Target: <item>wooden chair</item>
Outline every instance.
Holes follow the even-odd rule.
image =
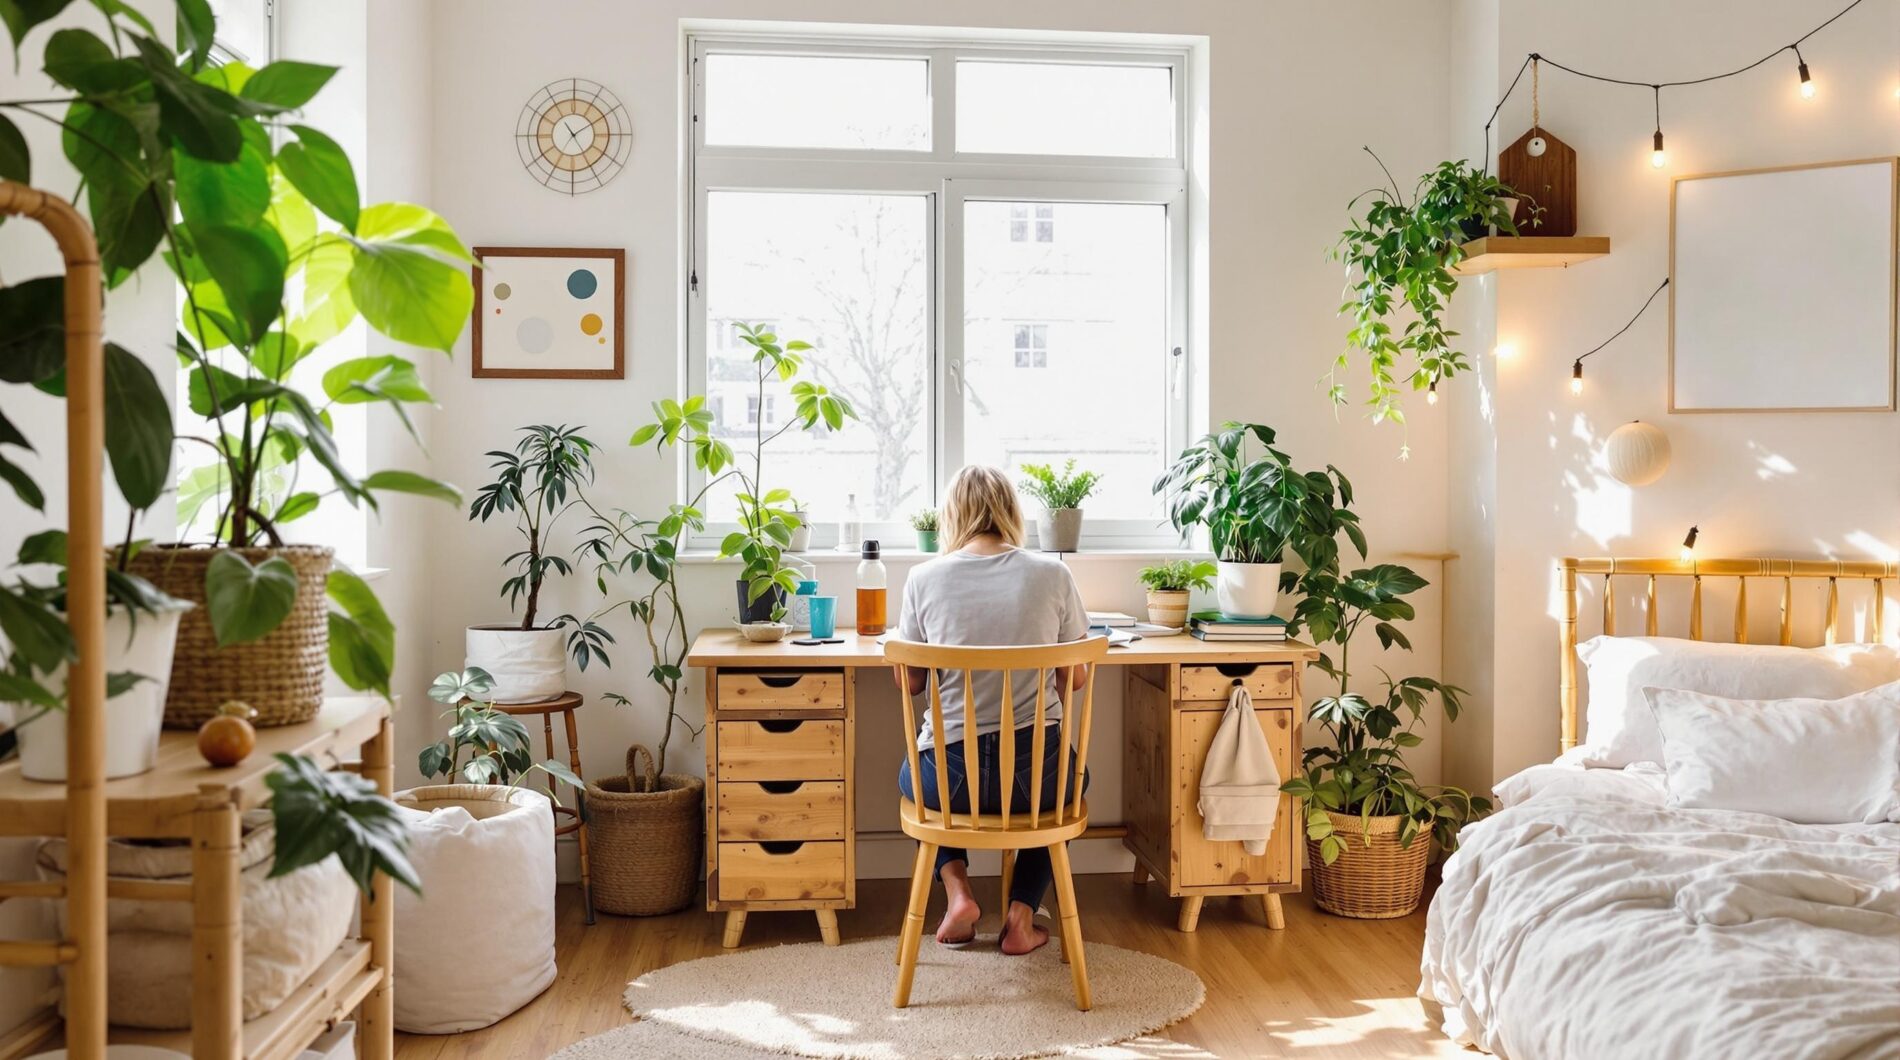
[[[1063,958],[1071,967],[1078,1010],[1091,1007],[1079,918],[1066,842],[1081,835],[1089,824],[1082,788],[1088,752],[1095,667],[1090,666],[1082,689],[1071,691],[1065,679],[1057,690],[1061,707],[1055,805],[1041,806],[1046,735],[1048,678],[1051,670],[1095,663],[1107,653],[1107,639],[1099,636],[1067,644],[1015,647],[950,647],[889,639],[885,644],[885,657],[897,668],[907,734],[916,734],[918,725],[909,679],[910,667],[926,669],[939,810],[927,809],[922,798],[901,800],[900,821],[903,832],[919,842],[906,912],[899,939],[894,1007],[908,1006],[937,852],[943,846],[1003,851],[1005,908],[1015,852],[1048,847],[1052,861]],[[1010,681],[1014,671],[1034,671],[1037,683],[1031,742],[1030,806],[1027,813],[1011,811],[1007,794],[1001,806],[986,809],[981,803],[981,766],[974,727],[965,728],[962,739],[969,801],[968,812],[952,812],[939,671],[961,670],[966,691],[972,689],[974,673],[1002,673],[998,767],[1012,772],[999,779],[999,790],[1009,793],[1016,759],[1016,716]],[[922,785],[918,750],[911,735],[906,745],[912,785]]]

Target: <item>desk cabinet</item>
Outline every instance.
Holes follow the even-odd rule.
[[[707,898],[709,910],[726,912],[725,946],[738,945],[749,910],[812,910],[826,945],[838,945],[837,910],[851,907],[855,898],[854,778],[855,690],[844,669],[791,669],[712,668],[708,673],[707,732]]]
[[[1127,666],[1124,696],[1124,814],[1129,830],[1123,842],[1137,858],[1136,883],[1152,878],[1167,884],[1169,896],[1182,898],[1180,930],[1194,931],[1206,896],[1259,895],[1269,928],[1283,926],[1278,894],[1299,889],[1301,883],[1299,806],[1292,796],[1282,796],[1273,834],[1263,855],[1248,855],[1239,841],[1211,841],[1203,837],[1203,821],[1197,809],[1201,772],[1233,687],[1245,686],[1254,700],[1255,720],[1263,729],[1282,780],[1293,777],[1300,759],[1300,664],[1292,663]]]

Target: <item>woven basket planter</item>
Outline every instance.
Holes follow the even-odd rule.
[[[1345,847],[1331,865],[1324,864],[1318,841],[1308,840],[1308,864],[1316,904],[1325,911],[1347,917],[1365,919],[1389,919],[1407,916],[1417,908],[1421,899],[1431,846],[1428,832],[1415,836],[1409,847],[1401,847],[1398,838],[1401,816],[1378,816],[1370,818],[1370,846],[1366,843],[1365,824],[1358,815],[1326,812]]]
[[[596,910],[620,915],[649,916],[675,912],[691,903],[697,891],[704,838],[704,780],[687,774],[656,775],[653,758],[646,746],[635,744],[626,751],[626,775],[588,781],[586,806],[592,877],[592,894]]]
[[[332,565],[333,549],[314,546],[235,549],[241,557],[254,566],[276,556],[290,563],[300,584],[290,613],[276,630],[255,641],[220,648],[211,627],[205,589],[206,569],[222,548],[152,545],[135,556],[129,569],[170,595],[197,604],[180,621],[164,715],[165,727],[194,729],[216,714],[221,703],[239,699],[258,711],[254,724],[260,727],[296,724],[312,720],[321,709],[327,661],[327,577]]]

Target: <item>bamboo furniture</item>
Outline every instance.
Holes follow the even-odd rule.
[[[855,855],[858,838],[897,839],[903,832],[859,833],[855,816],[856,728],[859,680],[888,681],[889,662],[878,639],[840,630],[837,644],[750,643],[730,629],[701,632],[688,652],[687,665],[706,670],[706,830],[707,909],[726,914],[724,945],[739,946],[749,911],[815,911],[824,940],[836,942],[836,912],[856,905]],[[1108,651],[1100,663],[1120,669],[1124,683],[1123,822],[1088,825],[1082,839],[1119,839],[1135,856],[1134,883],[1157,878],[1182,902],[1177,927],[1194,931],[1206,896],[1257,897],[1269,929],[1283,927],[1279,895],[1301,889],[1299,800],[1285,795],[1266,855],[1248,857],[1239,841],[1206,841],[1196,806],[1200,771],[1234,682],[1246,683],[1281,775],[1293,776],[1300,758],[1301,673],[1318,651],[1300,642],[1208,642],[1178,636],[1145,639]]]
[[[69,1055],[79,1060],[102,1057],[106,1044],[106,846],[107,804],[104,790],[105,728],[105,572],[103,560],[73,562],[68,573],[68,621],[76,651],[67,675],[68,742],[66,784],[57,791],[58,810],[35,835],[64,833],[69,843],[69,875],[58,888],[0,882],[0,900],[23,894],[66,900],[67,939],[0,943],[0,965],[65,965]],[[0,180],[0,215],[24,216],[41,224],[57,244],[65,266],[64,298],[69,556],[104,557],[103,502],[103,297],[99,256],[92,230],[69,202],[23,185]],[[18,818],[0,806],[0,830],[10,831]]]
[[[926,670],[938,809],[928,809],[915,739],[905,741],[908,764],[917,799],[899,799],[902,832],[919,842],[899,941],[894,1007],[908,1007],[938,848],[945,846],[1002,851],[1003,906],[1007,908],[1014,857],[1021,849],[1049,849],[1057,898],[1063,960],[1070,965],[1079,1010],[1091,1009],[1085,955],[1067,845],[1089,827],[1084,794],[1096,666],[1107,652],[1107,638],[1096,636],[1073,643],[1024,647],[960,647],[923,644],[894,639],[885,644],[885,658],[896,666],[906,734],[919,731],[910,678],[912,666]],[[983,781],[976,726],[966,724],[961,739],[966,775],[967,808],[959,812],[951,797],[941,690],[942,670],[962,671],[964,695],[973,695],[975,673],[1001,673],[998,763],[1002,805],[985,814],[981,797]],[[1017,671],[1036,680],[1033,716],[1025,720],[1031,735],[1028,813],[1013,807],[1017,726],[1011,680]],[[1041,802],[1048,722],[1047,693],[1052,671],[1056,674],[1059,715],[1055,800],[1046,815]],[[1070,667],[1087,666],[1080,689],[1072,687]]]
[[[1734,578],[1738,584],[1731,637],[1736,644],[1748,644],[1749,578],[1780,580],[1778,644],[1791,646],[1795,641],[1794,580],[1826,580],[1822,642],[1833,645],[1840,631],[1840,581],[1871,582],[1868,640],[1883,640],[1886,582],[1900,576],[1900,564],[1889,562],[1751,558],[1738,559],[1590,558],[1565,557],[1559,561],[1562,602],[1560,621],[1560,750],[1569,750],[1578,743],[1578,665],[1577,658],[1580,576],[1595,574],[1602,577],[1601,633],[1616,636],[1617,620],[1613,579],[1619,576],[1644,577],[1644,631],[1646,636],[1659,636],[1658,578],[1688,578],[1691,584],[1687,618],[1688,638],[1704,640],[1703,577]]]
[[[190,839],[193,849],[191,882],[107,880],[98,907],[103,915],[106,897],[189,902],[193,909],[192,1027],[182,1032],[111,1028],[110,1041],[172,1048],[203,1060],[295,1057],[319,1034],[360,1007],[358,1038],[363,1060],[385,1060],[393,1053],[393,904],[389,878],[378,873],[361,911],[362,937],[349,939],[275,1010],[247,1023],[242,1020],[241,880],[238,859],[240,815],[269,801],[265,778],[278,767],[273,755],[285,753],[340,763],[361,750],[361,772],[387,797],[393,788],[393,740],[388,703],[373,697],[332,697],[310,723],[257,730],[257,749],[240,764],[222,770],[208,765],[198,753],[194,732],[163,733],[154,770],[103,784],[102,837]],[[33,836],[57,833],[68,814],[68,801],[61,787],[24,779],[16,762],[0,768],[0,835]],[[0,897],[46,896],[46,883],[0,883]],[[68,1050],[80,1056],[71,1036],[76,1029],[69,1000]]]
[[[521,717],[538,715],[542,717],[546,755],[551,760],[555,754],[553,718],[556,713],[562,714],[568,751],[568,763],[575,776],[583,778],[575,712],[584,704],[584,698],[577,692],[565,691],[561,695],[543,702],[511,704],[495,704],[495,709],[512,716]],[[588,841],[583,803],[586,791],[579,788],[573,790],[574,806],[562,805],[553,798],[556,780],[550,777],[548,781],[551,808],[557,819],[554,836],[576,835],[585,921],[590,926],[596,921],[592,896]],[[561,817],[567,817],[567,824],[559,823]]]

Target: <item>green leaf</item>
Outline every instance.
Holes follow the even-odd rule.
[[[251,351],[248,359],[255,369],[270,380],[281,382],[287,378],[292,368],[314,350],[281,331],[271,331],[264,336]]]
[[[362,212],[356,234],[361,240],[396,244],[434,252],[462,264],[476,264],[475,259],[444,219],[425,207],[407,203],[385,203],[367,206]]]
[[[119,490],[131,507],[142,511],[156,503],[170,483],[173,432],[171,404],[152,371],[140,358],[114,343],[105,344],[104,381],[106,416],[104,427],[105,446]]]
[[[0,587],[0,633],[4,635],[13,652],[39,671],[50,671],[74,655],[70,632],[63,618],[46,606],[4,587]]]
[[[307,757],[276,754],[281,768],[266,777],[276,838],[270,879],[282,876],[335,855],[365,896],[369,895],[374,874],[380,871],[420,895],[421,881],[406,857],[408,830],[404,817],[368,780],[347,772],[326,772]]]
[[[195,415],[208,418],[236,411],[253,402],[266,400],[289,392],[282,385],[269,380],[240,376],[211,364],[204,364],[192,369],[188,377],[188,406]]]
[[[395,355],[358,358],[340,363],[325,373],[322,382],[325,394],[339,404],[352,404],[378,400],[432,403],[433,398],[422,382],[412,362]]]
[[[0,670],[0,702],[17,703],[29,703],[44,710],[62,710],[65,704],[60,697],[36,681],[24,676]],[[13,723],[15,729],[24,721],[29,719],[16,716]]]
[[[208,162],[184,152],[174,152],[172,160],[177,200],[185,221],[195,232],[223,225],[246,227],[257,225],[271,204],[271,185],[266,154],[247,142],[235,160],[228,163]]]
[[[24,504],[36,511],[44,511],[44,497],[43,493],[28,473],[21,467],[0,454],[0,482],[4,482],[11,487],[16,497]]]
[[[407,493],[433,498],[459,505],[462,499],[461,492],[451,485],[414,472],[399,470],[384,470],[370,474],[362,483],[365,489]]]
[[[13,40],[16,56],[21,42],[28,32],[36,26],[57,17],[69,4],[72,0],[0,0],[0,21],[4,21]]]
[[[349,292],[358,311],[374,329],[399,342],[450,353],[468,320],[473,306],[473,290],[468,273],[430,253],[397,244],[359,242],[355,263],[349,274]]]
[[[281,312],[287,252],[278,233],[268,228],[221,225],[193,231],[197,252],[221,290],[240,332],[232,337],[247,345],[264,336]]]
[[[32,279],[0,288],[0,382],[32,384],[54,377],[62,371],[65,357],[63,310],[64,276],[49,276]]]
[[[272,517],[272,522],[280,526],[314,512],[320,504],[320,495],[310,491],[303,491],[290,495],[278,508]]]
[[[370,587],[355,573],[338,566],[330,572],[327,582],[327,596],[342,610],[329,612],[330,662],[333,670],[344,684],[356,690],[374,689],[388,698],[395,657],[395,628]]]
[[[212,162],[229,163],[237,159],[244,143],[236,99],[220,89],[191,79],[175,66],[167,49],[148,38],[134,36],[140,62],[151,76],[151,84],[158,104],[160,128],[188,153]]]
[[[357,230],[361,207],[357,182],[350,159],[338,144],[323,133],[303,125],[291,125],[298,142],[283,145],[278,151],[277,164],[289,181],[319,210],[353,233]],[[251,80],[247,90],[273,68],[281,64],[272,64]]]
[[[283,557],[271,557],[255,567],[234,551],[222,550],[211,561],[206,572],[206,592],[208,616],[220,647],[258,640],[275,630],[291,612],[298,588],[296,572]]]
[[[27,142],[18,127],[7,117],[0,115],[0,178],[22,184],[31,184],[31,155]]]
[[[176,34],[177,46],[188,58],[188,68],[196,70],[204,66],[214,43],[215,18],[208,0],[176,0]]]
[[[244,85],[240,93],[241,98],[279,111],[300,108],[316,95],[338,71],[335,67],[280,59],[258,70]]]
[[[318,346],[339,334],[357,317],[357,311],[349,290],[349,280],[354,267],[356,253],[353,245],[339,237],[322,235],[316,237],[316,245],[303,257],[303,283],[302,314],[291,321],[288,332],[306,347]]]

